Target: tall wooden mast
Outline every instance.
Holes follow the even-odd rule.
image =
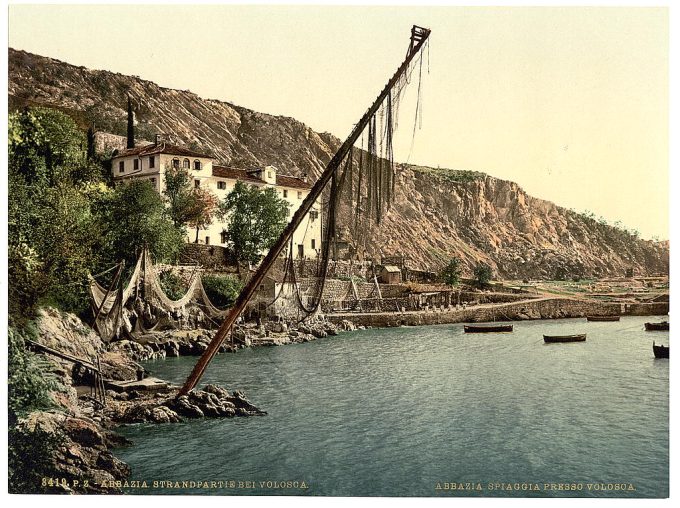
[[[199,382],[205,370],[216,353],[236,320],[250,300],[266,274],[285,247],[291,237],[335,173],[346,156],[390,92],[394,86],[407,70],[410,63],[423,47],[430,34],[431,30],[413,25],[411,32],[409,49],[405,59],[371,106],[356,125],[348,137],[331,160],[280,236],[258,267],[237,298],[233,306],[204,353],[199,359],[191,373],[180,390],[178,395],[184,395],[191,391]]]

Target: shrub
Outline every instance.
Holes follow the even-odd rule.
[[[207,294],[214,306],[225,308],[232,305],[243,287],[242,283],[238,278],[231,276],[205,275],[202,279],[202,283]]]
[[[492,275],[492,271],[491,267],[484,263],[478,263],[474,269],[473,273],[475,281],[480,288],[487,285],[491,279]]]
[[[448,264],[442,269],[441,276],[444,282],[449,285],[453,286],[457,285],[460,281],[461,274],[460,261],[458,258],[451,258]]]
[[[175,274],[170,270],[162,270],[159,275],[159,280],[161,288],[168,298],[172,300],[179,300],[185,295],[188,288],[182,279],[182,278]]]
[[[49,391],[60,388],[46,361],[26,350],[25,338],[35,338],[36,332],[34,326],[31,322],[23,331],[13,327],[8,328],[8,429],[8,469],[9,489],[10,493],[33,493],[42,491],[40,478],[53,476],[53,466],[52,457],[61,444],[61,439],[59,435],[49,433],[38,429],[31,431],[18,424],[19,418],[33,411],[51,408],[55,406]]]

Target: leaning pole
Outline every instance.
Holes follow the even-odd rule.
[[[234,323],[252,297],[266,274],[281,253],[291,237],[340,166],[342,161],[357,141],[371,118],[375,114],[394,86],[407,70],[410,63],[422,48],[430,34],[430,30],[414,25],[411,30],[409,49],[405,59],[369,108],[333,157],[294,215],[292,219],[258,267],[237,298],[233,306],[205,351],[199,359],[179,392],[178,396],[185,395],[196,387],[210,362],[227,336]]]

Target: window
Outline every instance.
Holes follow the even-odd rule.
[[[297,197],[298,199],[302,199],[302,192],[300,191],[297,192]]]
[[[211,237],[207,236],[205,238],[205,243],[206,245],[210,245],[210,238]]]
[[[283,191],[283,197],[286,198],[288,197],[288,192],[285,188]]]
[[[310,211],[310,220],[313,221],[317,219],[318,217],[318,211]]]
[[[271,179],[272,177],[272,172],[270,171],[268,171],[267,176],[268,179]]]
[[[314,249],[316,248],[316,243],[315,239],[311,239],[311,248]]]
[[[119,171],[120,173],[124,172],[124,161],[120,161],[119,164]]]
[[[302,244],[298,244],[298,258],[304,258],[304,245]]]
[[[139,170],[139,159],[134,159],[133,164],[133,170]]]
[[[149,168],[154,168],[155,166],[155,160],[154,156],[150,156],[149,159]]]
[[[155,178],[151,178],[150,181],[153,187],[156,188],[156,180]]]
[[[195,188],[199,188],[200,186],[200,180],[194,180],[194,182]]]
[[[221,238],[221,242],[222,244],[226,244],[227,242],[227,233],[226,231],[222,231],[220,234]]]
[[[201,162],[199,160],[195,160],[194,163],[194,170],[201,170]]]
[[[217,188],[221,190],[227,189],[226,188],[226,182],[222,181],[218,181],[217,184]]]
[[[190,167],[190,160],[185,158],[183,162],[183,168],[189,169]]]
[[[172,164],[173,168],[178,169],[180,168],[180,163],[179,159],[175,158],[174,160],[173,158]]]

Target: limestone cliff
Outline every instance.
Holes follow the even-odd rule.
[[[527,195],[517,184],[478,173],[400,165],[396,201],[381,226],[372,228],[365,246],[367,256],[404,254],[413,258],[415,266],[437,270],[450,256],[459,256],[468,271],[478,261],[488,262],[500,277],[543,278],[581,276],[622,276],[629,267],[640,275],[668,271],[668,243],[640,240],[624,232],[550,203]],[[10,109],[38,103],[69,112],[84,127],[94,121],[99,130],[121,135],[125,133],[126,94],[130,93],[135,104],[138,136],[151,141],[156,133],[163,133],[167,140],[208,151],[222,163],[240,167],[274,164],[285,174],[317,176],[340,144],[340,140],[327,133],[319,134],[295,119],[255,112],[226,102],[203,99],[190,92],[168,89],[137,77],[73,66],[56,60],[9,49],[9,91]],[[348,224],[349,213],[344,208],[340,221]],[[357,242],[349,227],[350,242]]]

